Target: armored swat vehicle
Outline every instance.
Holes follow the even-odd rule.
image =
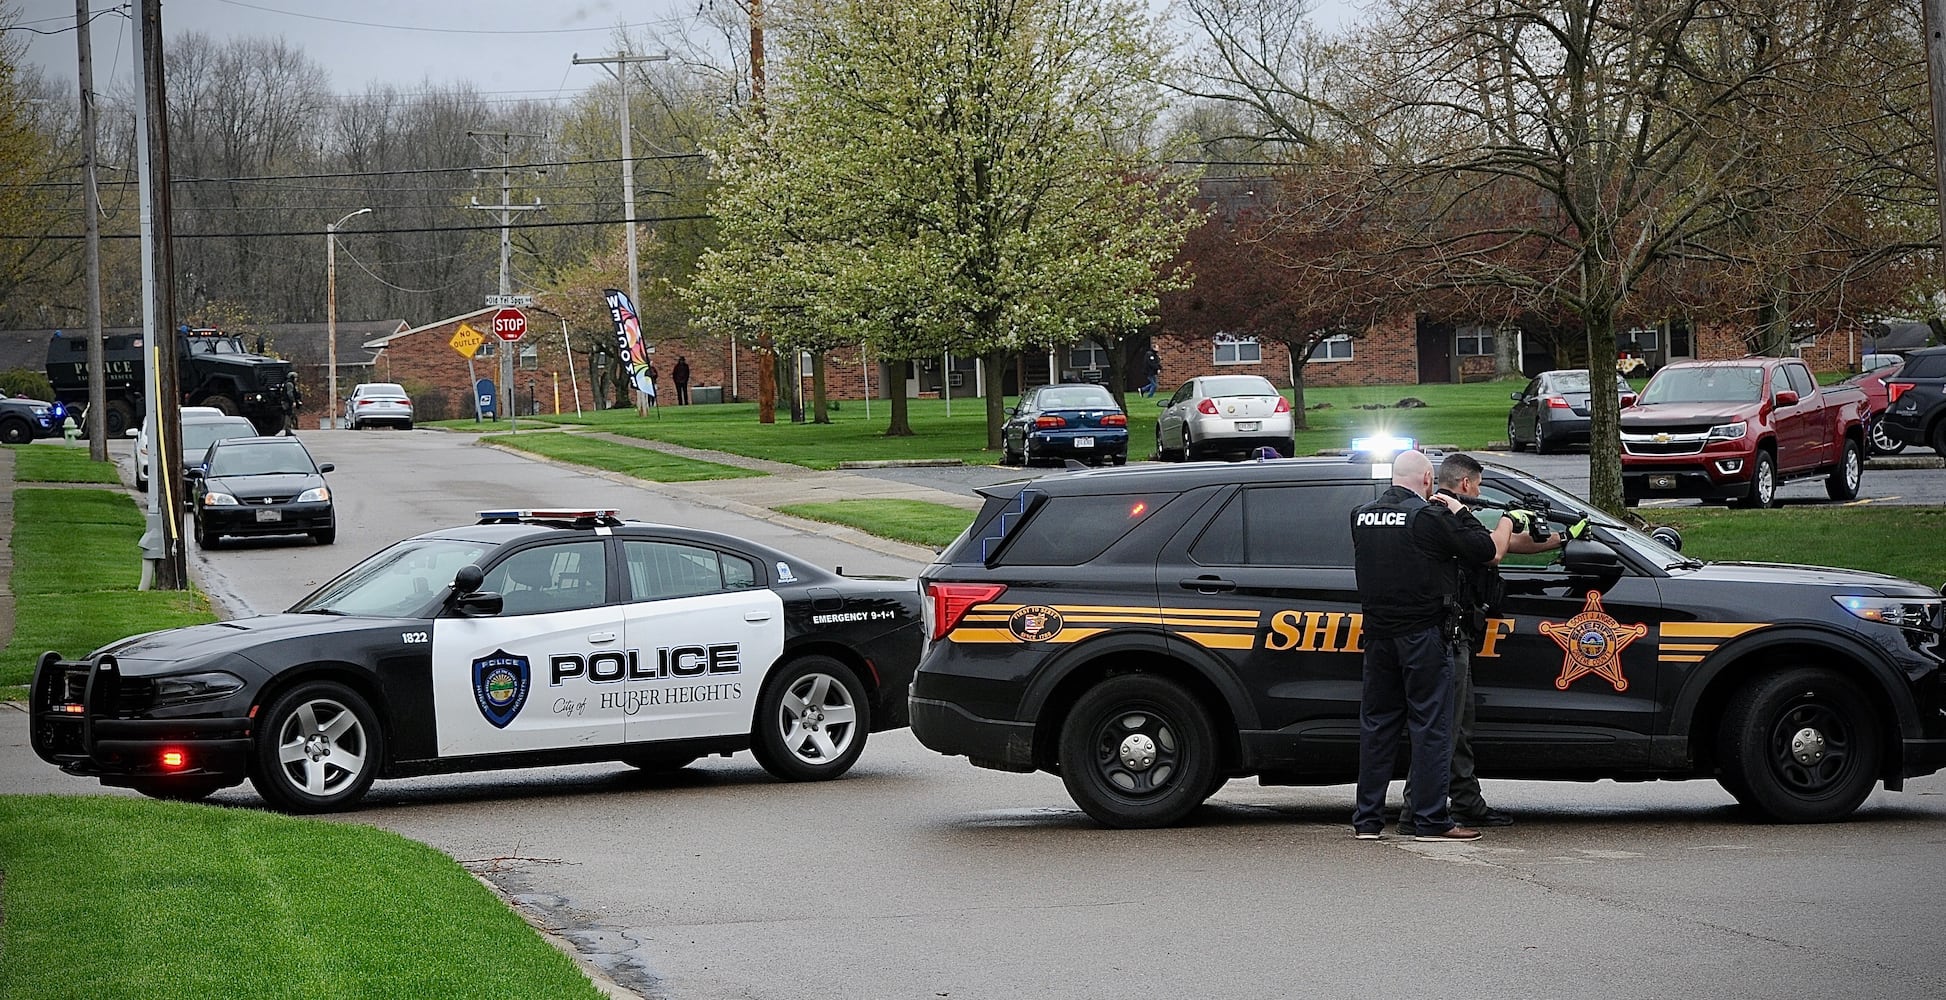
[[[246,352],[242,338],[213,329],[180,330],[177,342],[181,406],[211,406],[227,414],[244,416],[264,435],[281,434],[292,428],[299,397],[290,362]],[[126,429],[140,424],[145,409],[143,367],[144,337],[139,334],[105,336],[106,428],[109,437],[120,437]],[[55,337],[49,341],[46,371],[58,399],[77,413],[88,403],[87,339],[82,337]]]

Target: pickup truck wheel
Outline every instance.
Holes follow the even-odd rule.
[[[1795,668],[1753,679],[1730,700],[1718,737],[1718,758],[1725,774],[1720,782],[1747,807],[1776,823],[1828,822],[1848,817],[1868,796],[1877,779],[1882,750],[1882,734],[1867,697],[1851,682],[1837,673],[1822,668]]]
[[[1213,792],[1217,769],[1217,742],[1209,714],[1189,692],[1172,681],[1146,674],[1129,674],[1108,679],[1083,693],[1062,724],[1059,747],[1061,775],[1071,797],[1088,815],[1104,825],[1119,828],[1151,828],[1177,824]]]
[[[1845,442],[1843,455],[1839,464],[1831,471],[1826,482],[1827,492],[1830,500],[1842,502],[1851,501],[1857,497],[1862,477],[1863,456],[1861,447],[1856,441],[1848,438]]]
[[[1758,449],[1753,460],[1754,465],[1748,491],[1738,503],[1742,506],[1761,509],[1775,506],[1777,488],[1775,462],[1769,451]]]

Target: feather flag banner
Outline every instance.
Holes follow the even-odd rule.
[[[632,383],[639,392],[653,399],[656,394],[653,365],[650,360],[649,347],[644,338],[638,313],[627,294],[617,289],[605,289],[604,294],[615,327],[618,347],[621,355],[626,361]]]

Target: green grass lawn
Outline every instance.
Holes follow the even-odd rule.
[[[1799,563],[1875,571],[1913,580],[1936,589],[1946,578],[1946,507],[1823,506],[1769,510],[1733,510],[1713,507],[1645,508],[1636,511],[1652,523],[1675,525],[1683,533],[1683,554],[1701,559]]]
[[[777,509],[784,513],[813,520],[850,526],[878,536],[934,547],[942,547],[952,542],[971,521],[975,512],[942,504],[913,500],[889,499],[885,500],[857,500],[789,505]]]
[[[238,996],[284,997],[599,998],[603,995],[567,956],[551,946],[449,857],[397,835],[358,825],[284,817],[247,810],[108,797],[0,796],[0,996],[29,1000],[110,997],[164,1000]]]
[[[456,419],[420,422],[414,426],[457,431],[488,433],[506,433],[515,430],[514,423],[506,419],[476,421],[470,417]],[[574,413],[563,415],[546,414],[535,416],[520,416],[517,423],[520,428],[552,429],[559,426],[563,420],[573,420]]]
[[[142,565],[137,544],[143,529],[143,517],[126,495],[108,490],[16,489],[12,545],[14,564],[12,587],[16,595],[15,632],[0,657],[0,690],[26,684],[41,653],[52,649],[71,659],[132,634],[215,620],[202,594],[189,591],[137,590]]]
[[[9,446],[14,455],[15,467],[14,479],[18,482],[94,483],[119,484],[120,480],[112,463],[90,461],[88,448],[51,445]]]
[[[684,482],[760,476],[761,472],[668,454],[651,449],[589,438],[582,434],[557,433],[524,435],[495,435],[484,437],[482,441],[558,460],[620,473],[641,479],[659,482]]]

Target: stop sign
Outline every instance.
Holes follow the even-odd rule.
[[[523,312],[519,308],[505,307],[495,313],[492,320],[492,332],[504,341],[512,342],[520,340],[526,332],[527,320]]]

